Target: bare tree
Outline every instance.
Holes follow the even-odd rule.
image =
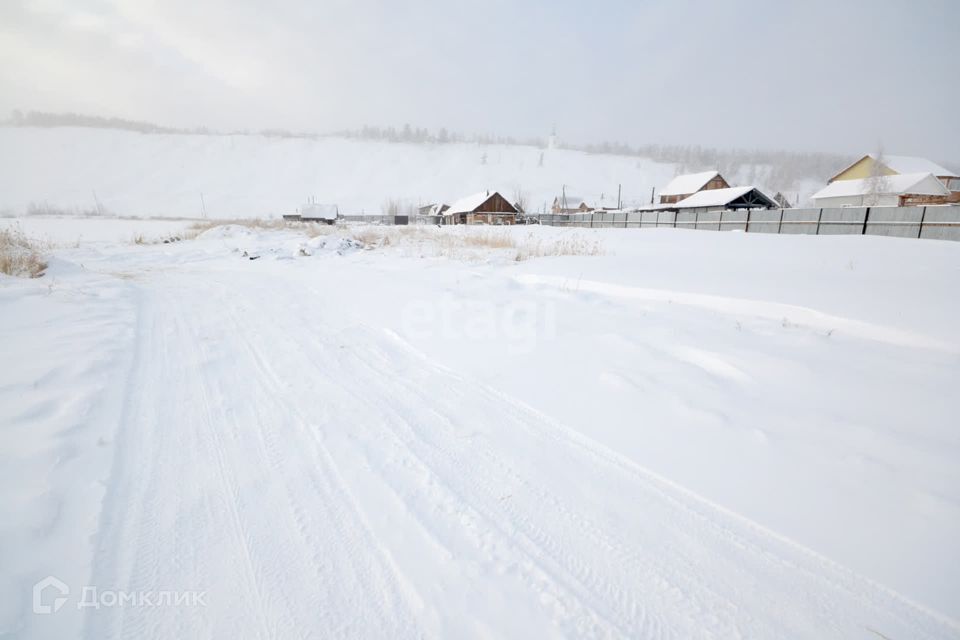
[[[881,143],[873,157],[870,167],[870,173],[866,183],[866,190],[863,197],[863,204],[866,206],[875,206],[879,204],[883,195],[889,193],[889,184],[886,175],[885,158],[882,144]]]
[[[516,185],[513,190],[513,203],[520,213],[525,213],[529,198],[527,194],[520,185]]]

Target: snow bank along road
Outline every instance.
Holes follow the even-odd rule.
[[[877,256],[901,255],[957,274],[960,252],[937,242],[923,243],[926,258],[902,241],[877,238],[762,238],[690,232],[593,234],[608,246],[608,255],[509,262],[423,258],[423,245],[359,252],[349,241],[314,241],[301,257],[302,239],[290,234],[236,230],[170,246],[93,245],[61,251],[41,281],[0,280],[0,445],[0,634],[21,637],[156,638],[391,637],[960,638],[955,606],[958,533],[955,406],[944,398],[957,377],[959,348],[937,316],[957,303],[937,298],[945,284],[934,274],[899,302],[927,304],[894,314],[885,299],[854,304],[846,293],[866,281],[885,294],[899,291]],[[857,273],[850,282],[822,280],[827,293],[770,284],[772,267],[753,284],[723,285],[738,264],[779,254],[787,268],[805,251],[819,251],[818,265]],[[32,585],[51,574],[70,589],[59,612],[33,614]],[[673,251],[719,261],[696,278],[663,256]],[[666,261],[675,289],[646,267],[653,254]],[[874,409],[860,405],[866,383],[881,394]],[[808,409],[799,409],[777,384],[788,385]],[[840,388],[825,394],[817,375]],[[116,603],[110,592],[139,596]]]

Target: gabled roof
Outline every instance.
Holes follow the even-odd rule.
[[[692,174],[678,175],[658,194],[662,196],[685,195],[692,194],[697,192],[701,189],[711,180],[720,175],[718,171],[709,171]]]
[[[589,205],[584,198],[577,196],[565,195],[566,207],[571,209],[578,208],[583,204]],[[561,195],[555,197],[554,202],[555,205],[562,205],[565,197]]]
[[[447,210],[444,213],[448,215],[473,212],[479,207],[484,204],[490,199],[499,194],[495,191],[490,192],[484,191],[468,196],[457,201]],[[517,211],[511,206],[511,210],[505,213],[514,213]]]
[[[935,176],[958,177],[957,172],[952,171],[925,158],[909,156],[889,155],[883,155],[881,164],[897,174],[905,174],[928,173]],[[868,153],[849,165],[830,178],[828,182],[831,182],[851,168],[868,158],[876,160],[876,156]]]
[[[938,176],[959,177],[957,173],[922,157],[898,156],[884,156],[883,162],[886,166],[899,174],[924,173],[928,173]]]
[[[699,191],[672,205],[666,205],[672,208],[722,207],[728,205],[734,201],[753,192],[752,197],[757,200],[765,202],[766,206],[774,207],[778,206],[774,201],[753,186],[740,186],[727,188]]]
[[[836,180],[810,197],[814,199],[868,195],[872,193],[890,195],[949,195],[950,192],[937,177],[930,173],[913,173],[901,175],[894,175],[851,180]]]

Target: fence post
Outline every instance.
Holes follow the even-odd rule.
[[[746,222],[744,232],[749,232],[750,221],[751,213],[752,210],[748,208],[746,212]]]
[[[922,211],[921,218],[919,225],[917,238],[919,239],[922,237],[923,225],[925,220],[926,206],[924,206]]]
[[[818,217],[815,235],[819,235],[820,227],[821,226],[822,214],[823,209],[821,208],[820,208],[818,213]]]
[[[699,211],[695,211],[695,219],[694,230],[697,230],[699,225]]]
[[[866,235],[867,226],[869,218],[870,211],[870,207],[867,207],[865,212],[865,216],[863,224],[862,231],[861,235]]]
[[[780,213],[778,227],[778,234],[782,234],[782,226],[784,210],[782,207],[780,210]]]

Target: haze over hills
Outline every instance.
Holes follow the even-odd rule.
[[[410,212],[421,204],[450,201],[480,190],[500,190],[509,199],[522,202],[528,211],[543,211],[561,193],[584,198],[593,206],[616,207],[619,187],[623,206],[644,204],[676,174],[718,168],[732,184],[752,184],[770,193],[782,192],[792,204],[802,204],[837,169],[852,158],[832,154],[731,150],[655,145],[636,147],[614,143],[572,146],[555,137],[528,140],[406,127],[400,129],[372,127],[330,134],[302,133],[281,130],[220,132],[204,128],[185,130],[136,121],[71,114],[32,113],[15,115],[0,128],[0,189],[0,212],[8,214],[37,213],[92,213],[141,216],[228,217],[274,216],[293,211],[309,197],[339,205],[343,214]]]

